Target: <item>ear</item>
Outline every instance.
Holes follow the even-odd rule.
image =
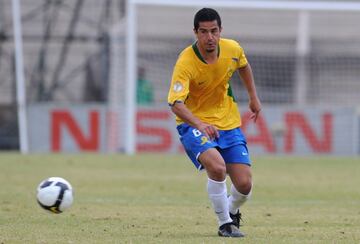
[[[197,31],[194,27],[193,31],[196,36],[197,32]]]

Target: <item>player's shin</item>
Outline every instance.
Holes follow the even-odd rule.
[[[227,195],[226,179],[223,181],[215,181],[211,179],[208,179],[207,188],[209,198],[213,206],[215,212],[218,218],[219,226],[223,225],[223,224],[232,222],[232,220],[229,215],[229,205]]]
[[[238,210],[251,196],[252,191],[250,189],[250,192],[246,195],[239,192],[237,190],[232,184],[230,190],[231,194],[229,198],[229,210],[231,214],[236,214]]]

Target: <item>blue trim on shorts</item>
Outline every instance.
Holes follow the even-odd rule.
[[[199,131],[193,127],[185,123],[184,123],[177,126],[177,129],[180,136],[180,140],[183,145],[188,156],[191,160],[197,169],[201,170],[204,168],[198,160],[199,155],[210,148],[216,148],[220,153],[224,159],[225,163],[228,164],[236,163],[237,164],[244,164],[251,165],[246,139],[240,128],[237,128],[229,130],[219,130],[219,138],[213,139],[215,140],[210,140],[206,137]]]

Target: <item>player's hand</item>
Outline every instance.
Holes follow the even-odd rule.
[[[211,140],[215,140],[214,139],[219,137],[219,133],[217,129],[217,128],[212,125],[205,123],[201,123],[198,127],[197,129],[203,134]]]
[[[250,117],[252,120],[253,118],[255,123],[257,119],[261,110],[261,104],[259,99],[257,98],[259,97],[254,97],[256,98],[251,98],[249,101],[249,106],[250,110],[252,113],[252,115]]]

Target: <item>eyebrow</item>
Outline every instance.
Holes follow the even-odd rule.
[[[206,30],[204,31],[210,30],[211,31],[219,29],[219,27],[216,27],[208,29],[207,28],[199,27],[199,30]]]

